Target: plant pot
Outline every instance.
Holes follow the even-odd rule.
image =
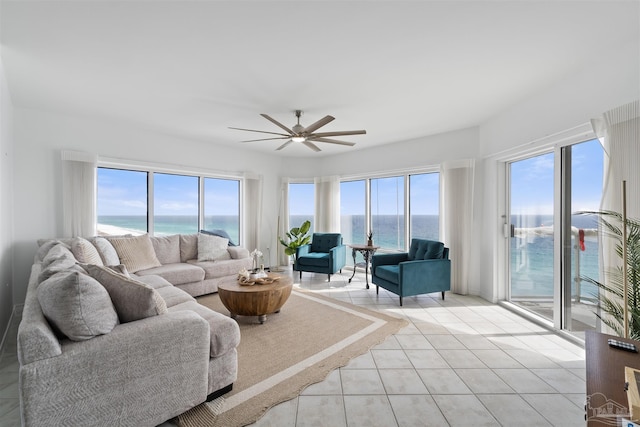
[[[368,241],[367,239],[367,246],[373,246],[373,240],[369,239]]]

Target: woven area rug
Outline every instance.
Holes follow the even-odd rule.
[[[364,353],[371,347],[380,343],[407,324],[404,320],[294,288],[293,292],[280,313],[269,315],[265,324],[259,324],[256,317],[238,317],[241,334],[241,342],[238,348],[238,378],[232,391],[221,398],[208,403],[204,403],[179,416],[176,422],[182,427],[242,426],[255,422],[271,407],[295,397],[307,386],[324,380],[331,371],[348,363],[351,359]],[[229,315],[216,294],[198,298],[198,302],[221,313]]]

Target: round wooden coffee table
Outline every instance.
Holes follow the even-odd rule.
[[[250,316],[257,316],[261,324],[265,322],[267,314],[279,312],[281,308],[290,296],[293,282],[292,277],[270,273],[268,275],[273,278],[278,277],[278,280],[272,284],[262,285],[243,286],[238,284],[235,278],[226,280],[218,285],[218,293],[223,304],[229,311],[231,317],[235,319],[237,315]]]

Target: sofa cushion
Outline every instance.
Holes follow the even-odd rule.
[[[297,263],[298,265],[303,266],[329,267],[330,261],[330,257],[329,253],[312,252],[299,257],[298,256]]]
[[[164,300],[168,308],[181,303],[189,301],[194,301],[194,298],[186,292],[180,289],[173,286],[164,287],[158,288],[156,290]]]
[[[203,269],[188,263],[175,263],[138,271],[135,275],[139,276],[158,275],[174,285],[179,285],[203,280],[205,277],[205,273]]]
[[[230,256],[227,250],[228,244],[228,239],[217,236],[205,234],[198,234],[198,255],[197,257],[198,261],[209,261],[221,259],[230,259]]]
[[[200,262],[196,260],[191,260],[187,262],[204,270],[205,273],[204,280],[218,278],[231,275],[235,276],[240,270],[250,268],[252,262],[250,258],[244,258],[242,259],[221,260],[215,261],[208,261]]]
[[[78,262],[83,263],[100,265],[104,265],[101,257],[96,247],[89,241],[81,237],[75,237],[71,242],[71,250],[74,256]]]
[[[312,237],[312,241],[310,251],[313,252],[320,252],[327,253],[333,248],[342,244],[342,237],[340,233],[314,233]]]
[[[172,287],[173,285],[165,279],[157,275],[134,275],[135,280],[137,280],[146,284],[157,290],[158,289],[164,287]]]
[[[125,265],[130,273],[134,273],[138,271],[160,266],[161,264],[157,257],[149,236],[147,233],[139,236],[110,237],[109,239],[117,253],[121,263]]]
[[[60,243],[53,246],[42,260],[41,271],[38,277],[38,282],[42,282],[57,273],[70,269],[77,269],[76,267],[77,261],[69,249],[64,244]]]
[[[54,240],[49,240],[39,242],[39,246],[37,251],[35,257],[36,262],[42,262],[50,250],[55,246],[62,243],[58,240]]]
[[[110,296],[121,323],[129,322],[165,313],[167,312],[167,307],[164,301],[157,291],[148,285],[132,278],[127,277],[108,268],[89,264],[85,267],[88,273],[105,287]]]
[[[410,247],[408,259],[411,260],[436,259],[441,259],[443,256],[444,248],[444,244],[441,242],[429,240],[421,239],[413,239]]]
[[[232,259],[245,259],[250,257],[250,253],[249,252],[246,248],[238,246],[233,246],[235,247],[230,247],[227,249]]]
[[[198,253],[198,234],[190,234],[184,235],[180,234],[180,262],[187,262],[188,260],[197,259]]]
[[[168,308],[170,312],[185,310],[190,310],[197,313],[209,323],[211,336],[210,347],[210,357],[217,357],[237,347],[240,342],[240,331],[237,323],[232,319],[220,313],[214,311],[200,304],[196,301],[188,301]]]
[[[180,236],[176,234],[169,236],[155,236],[150,238],[155,251],[156,256],[161,264],[165,264],[180,263]]]
[[[55,274],[41,283],[37,290],[37,297],[43,312],[48,321],[71,340],[78,341],[87,340],[96,336],[109,333],[118,323],[118,316],[107,291],[100,283],[86,274],[75,271],[63,271]]]
[[[399,265],[384,265],[376,267],[375,274],[377,276],[392,283],[399,284]]]
[[[97,236],[89,239],[91,243],[95,246],[102,260],[104,265],[116,265],[120,264],[120,260],[116,251],[112,244],[104,237]]]

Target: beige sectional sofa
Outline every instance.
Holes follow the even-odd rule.
[[[24,426],[76,425],[80,426],[108,425],[155,426],[178,415],[210,398],[230,390],[237,376],[237,346],[240,340],[239,328],[233,319],[200,305],[192,296],[214,291],[222,278],[250,265],[247,250],[229,246],[227,255],[213,261],[198,261],[198,235],[160,238],[124,236],[120,238],[134,240],[74,239],[42,241],[33,265],[18,335],[19,387],[22,420]],[[150,252],[165,263],[142,269]]]

